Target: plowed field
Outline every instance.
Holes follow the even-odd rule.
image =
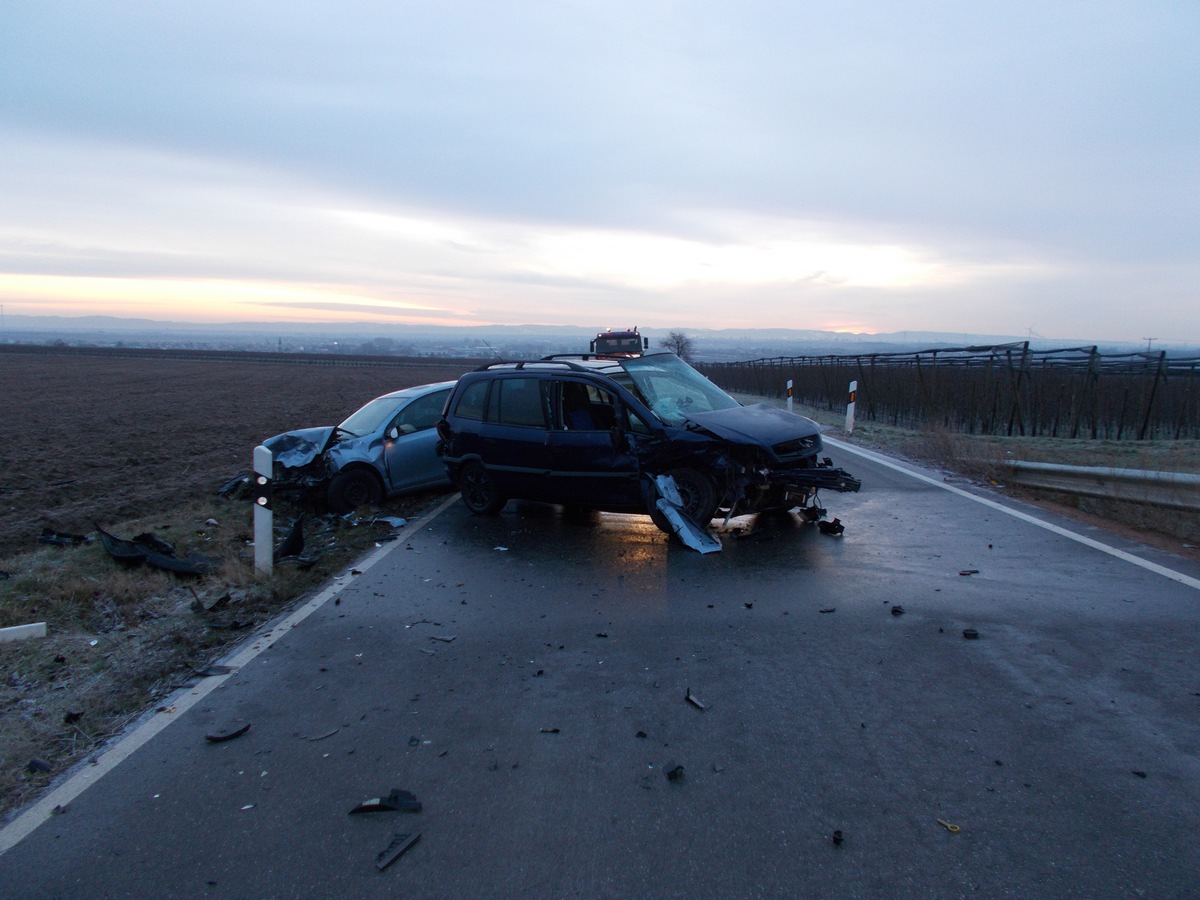
[[[251,468],[253,448],[267,437],[294,428],[335,424],[372,397],[407,386],[456,378],[471,364],[399,360],[395,366],[302,365],[162,358],[132,359],[52,354],[0,353],[0,547],[0,555],[34,547],[44,527],[77,534],[93,531],[93,522],[104,524],[158,513],[217,489],[226,479]]]

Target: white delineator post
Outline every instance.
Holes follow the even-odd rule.
[[[793,411],[793,379],[788,379],[786,385],[786,408],[789,413]]]
[[[254,449],[254,495],[255,499],[254,522],[255,565],[257,571],[270,575],[273,570],[273,512],[271,506],[271,486],[273,463],[273,454],[267,447],[260,445]]]
[[[855,411],[857,384],[856,380],[850,382],[845,427],[847,435],[852,434],[854,426]]]

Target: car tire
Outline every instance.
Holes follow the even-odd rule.
[[[491,473],[479,462],[472,461],[464,464],[459,472],[458,485],[464,504],[473,513],[481,515],[490,515],[499,512],[508,500],[499,494]]]
[[[383,498],[383,488],[378,479],[371,473],[360,469],[355,469],[338,473],[331,481],[327,491],[327,504],[334,513],[343,514],[350,512],[362,506],[377,505]]]
[[[683,510],[705,528],[716,513],[719,500],[715,484],[710,477],[692,468],[678,468],[662,473],[673,477],[683,502]],[[656,507],[657,495],[650,500],[650,515],[656,526],[665,532],[673,533],[670,524]]]

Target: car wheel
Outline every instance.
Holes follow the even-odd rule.
[[[477,514],[486,515],[497,513],[508,501],[497,492],[494,480],[490,472],[477,462],[465,463],[459,473],[458,486],[464,503],[470,511]]]
[[[344,514],[362,506],[376,505],[381,501],[383,494],[382,486],[376,477],[370,473],[362,470],[350,470],[338,474],[331,480],[327,493],[327,501],[331,510],[338,514]]]
[[[683,503],[683,510],[703,526],[707,526],[715,514],[718,506],[717,488],[710,477],[694,469],[688,468],[677,468],[664,473],[673,477]],[[651,518],[660,529],[670,534],[673,529],[652,500],[650,507]]]

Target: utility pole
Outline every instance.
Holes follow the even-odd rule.
[[[1146,352],[1150,353],[1152,348],[1151,347],[1153,341],[1157,340],[1156,336],[1143,338],[1147,341],[1147,348]]]

